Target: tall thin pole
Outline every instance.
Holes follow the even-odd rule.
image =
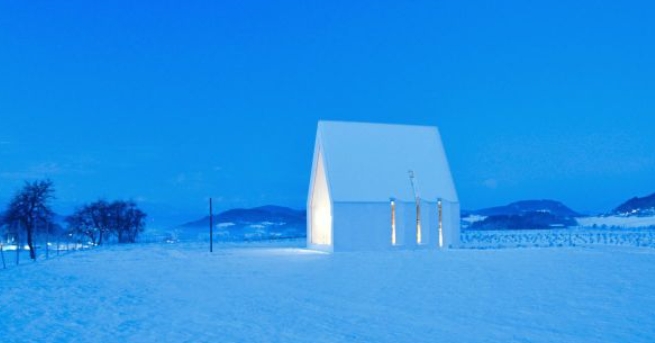
[[[0,244],[0,254],[2,258],[3,269],[6,269],[6,265],[5,261],[4,252],[3,244],[1,242]]]
[[[49,259],[49,235],[50,223],[48,222],[46,222],[46,240],[45,244],[46,250],[46,259]]]
[[[210,237],[210,252],[213,252],[213,215],[212,202],[212,198],[209,198],[209,221],[210,229],[209,227]]]
[[[415,198],[416,208],[416,230],[417,244],[421,244],[422,242],[421,220],[420,217],[421,216],[420,209],[420,196],[418,188],[418,185],[415,185],[415,174],[413,170],[408,170],[410,181]]]
[[[20,252],[21,248],[20,245],[20,235],[21,225],[19,221],[17,224],[18,227],[16,233],[16,248],[17,246],[16,253],[16,265],[19,265],[20,261]]]

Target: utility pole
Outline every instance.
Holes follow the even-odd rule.
[[[20,249],[21,251],[20,242],[20,232],[21,226],[20,222],[17,223],[18,229],[17,227],[15,242],[16,240],[16,265],[19,265],[20,261]]]
[[[210,196],[209,201],[209,223],[210,243],[210,253],[213,252],[213,214],[212,203],[212,199]]]
[[[50,225],[49,221],[46,221],[46,240],[45,244],[46,252],[46,259],[49,259],[49,233]]]
[[[3,269],[6,269],[6,266],[4,254],[4,250],[3,243],[0,243],[0,254],[2,258]]]

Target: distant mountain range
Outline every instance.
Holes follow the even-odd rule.
[[[256,240],[289,238],[306,237],[306,212],[302,210],[295,210],[290,208],[277,206],[263,206],[249,209],[232,209],[213,216],[213,228],[215,239],[227,241]],[[170,232],[171,240],[195,240],[203,238],[208,239],[209,227],[209,215],[202,218],[173,228]]]
[[[489,208],[473,211],[463,211],[462,216],[463,220],[461,225],[465,228],[481,230],[520,229],[545,229],[559,227],[566,227],[578,225],[575,218],[581,215],[577,212],[572,210],[560,202],[552,200],[527,200],[516,202],[503,206]]]
[[[655,216],[655,193],[644,197],[634,197],[615,208],[610,214],[616,215],[623,216]]]
[[[628,218],[655,217],[655,193],[645,197],[635,197],[623,203],[607,214],[595,217],[585,216],[571,209],[562,203],[554,200],[531,200],[515,202],[507,205],[471,211],[462,211],[462,227],[466,229],[483,230],[520,229],[543,229],[569,227],[581,225],[586,226],[626,226],[637,225],[642,226],[647,225],[652,221],[634,220]]]
[[[522,201],[514,202],[504,206],[493,207],[474,211],[470,211],[470,213],[485,216],[508,215],[522,215],[535,212],[540,213],[549,213],[556,216],[567,217],[576,217],[581,216],[578,212],[574,211],[560,202],[552,200],[526,200]]]

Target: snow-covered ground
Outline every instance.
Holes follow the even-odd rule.
[[[463,230],[460,237],[463,248],[491,249],[498,248],[537,247],[563,247],[609,245],[655,248],[655,230],[651,228],[599,228],[595,229],[578,227],[580,228],[549,229],[533,230]]]
[[[216,245],[214,254],[208,253],[206,244],[146,244],[114,246],[66,254],[55,258],[0,271],[0,342],[403,342],[651,342],[655,336],[655,272],[655,250],[651,248],[595,247],[485,250],[409,251],[322,254],[301,249],[302,241],[272,243]]]
[[[619,216],[616,215],[612,216],[597,216],[579,217],[575,218],[581,228],[634,228],[655,227],[655,216]],[[476,215],[472,214],[461,218],[463,227],[467,227],[475,223],[483,220],[487,218],[486,216]]]
[[[644,217],[634,216],[596,216],[592,217],[584,217],[576,218],[580,226],[585,227],[613,227],[634,228],[655,226],[655,216],[648,216]]]

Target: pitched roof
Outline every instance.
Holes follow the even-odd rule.
[[[440,198],[450,201],[458,202],[457,196],[439,132],[437,127],[344,122],[320,121],[318,125],[317,138],[317,148],[322,150],[331,197],[333,201],[350,202],[367,202],[388,201],[391,197],[404,201],[413,201],[414,197],[409,172],[413,171],[415,184],[421,198],[430,201],[435,201]]]

